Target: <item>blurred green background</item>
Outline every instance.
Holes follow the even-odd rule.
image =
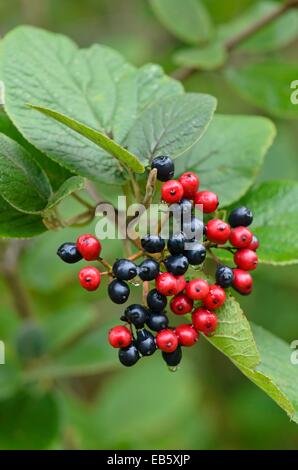
[[[102,449],[298,449],[298,428],[266,395],[250,382],[223,356],[202,339],[196,347],[184,354],[183,365],[177,373],[169,373],[157,353],[153,358],[142,360],[135,368],[123,370],[115,361],[116,353],[106,343],[106,332],[119,316],[119,308],[106,299],[104,287],[96,293],[88,294],[77,285],[77,266],[63,265],[54,253],[61,242],[74,240],[81,230],[68,229],[59,232],[47,233],[23,245],[1,242],[2,268],[9,257],[13,272],[3,272],[0,284],[0,338],[6,345],[6,365],[0,367],[0,448]],[[68,35],[82,46],[97,42],[112,46],[137,65],[152,61],[163,65],[168,72],[173,71],[172,53],[182,45],[159,24],[147,0],[13,0],[9,2],[0,0],[0,35],[4,34],[16,25],[27,23]],[[241,304],[249,319],[275,333],[289,343],[298,338],[298,268],[294,266],[282,268],[261,266],[255,276],[255,292],[248,298],[241,298]],[[274,119],[278,131],[276,140],[268,154],[259,181],[278,178],[298,179],[297,141],[298,125],[294,120]],[[220,113],[267,114],[244,101],[222,80],[221,72],[196,73],[185,82],[186,90],[209,92],[218,98]],[[216,24],[226,22],[255,2],[248,0],[204,0]],[[297,62],[298,41],[277,52],[268,53],[274,61],[285,57],[290,61]],[[110,261],[121,252],[121,246],[116,242],[104,243],[104,251]],[[63,209],[68,215],[78,209],[75,203],[65,202]],[[14,261],[16,250],[21,250],[20,256]],[[29,310],[33,318],[26,319]],[[16,281],[20,284],[16,295]]]

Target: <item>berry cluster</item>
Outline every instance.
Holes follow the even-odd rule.
[[[111,267],[100,257],[101,244],[95,237],[89,234],[80,236],[76,243],[65,243],[58,250],[58,254],[64,262],[74,263],[82,259],[89,261],[99,261],[109,268],[104,274],[92,266],[84,267],[79,273],[79,281],[85,289],[92,291],[98,288],[103,274],[109,275],[108,295],[115,304],[124,304],[128,299],[130,292],[129,285],[136,276],[143,282],[144,304],[132,304],[126,307],[120,318],[127,325],[117,325],[109,331],[108,338],[110,345],[119,349],[119,361],[126,366],[133,366],[142,356],[150,356],[159,348],[162,352],[162,357],[169,367],[175,367],[180,363],[182,356],[182,347],[192,347],[199,338],[200,332],[209,335],[216,331],[218,320],[216,312],[226,301],[226,288],[232,287],[241,294],[246,295],[252,291],[253,281],[249,272],[257,267],[258,259],[256,252],[259,245],[257,238],[247,227],[252,223],[253,215],[247,207],[239,207],[231,212],[227,222],[219,218],[209,218],[218,209],[218,198],[215,193],[208,191],[199,191],[199,177],[192,172],[186,172],[177,180],[173,179],[174,173],[174,162],[168,156],[154,158],[151,169],[156,169],[157,179],[163,182],[161,189],[162,200],[168,204],[178,203],[182,223],[180,232],[172,232],[168,239],[164,240],[160,235],[147,235],[141,239],[142,250],[128,259],[118,259]],[[194,279],[188,279],[186,275],[189,267],[201,267],[208,253],[216,262],[215,284],[209,284],[204,275]],[[236,269],[222,264],[212,251],[215,248],[223,249],[233,254]],[[192,324],[184,322],[176,327],[170,327],[166,308],[169,300],[169,308],[176,316],[191,315]],[[209,219],[205,225],[194,214],[194,208],[197,204]],[[193,237],[186,236],[188,227],[184,224],[191,225]],[[142,257],[143,261],[138,266],[134,261]],[[188,211],[191,216],[186,220],[184,216]],[[155,285],[150,291],[150,284],[153,280]]]

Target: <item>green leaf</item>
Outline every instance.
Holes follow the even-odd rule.
[[[201,188],[215,191],[219,196],[221,207],[230,204],[244,195],[253,183],[261,168],[266,153],[272,142],[275,135],[275,128],[272,122],[265,118],[252,116],[240,116],[216,115],[207,130],[202,139],[180,158],[176,161],[176,172],[181,173],[188,170],[196,171],[201,178]]]
[[[165,28],[169,30],[174,35],[183,41],[192,44],[194,44],[207,41],[212,36],[212,27],[211,20],[207,11],[203,4],[200,0],[149,0],[156,15]]]
[[[298,78],[298,65],[293,63],[284,63],[265,61],[261,63],[249,63],[237,69],[233,68],[227,69],[225,76],[230,84],[244,99],[275,116],[279,117],[297,119],[298,117],[298,106],[292,103],[291,98],[293,91],[291,88],[291,83]]]
[[[9,450],[13,449],[18,450],[35,450],[48,448],[57,435],[59,427],[59,412],[56,400],[53,395],[47,394],[41,395],[26,391],[22,391],[9,399],[0,401],[1,412],[0,417],[0,448],[3,450]]]
[[[144,163],[149,161],[157,155],[168,154],[175,158],[183,153],[199,140],[209,124],[212,118],[216,105],[216,100],[211,95],[188,93],[184,95],[165,98],[152,106],[142,114],[129,134],[127,142],[130,151],[137,154]]]
[[[213,41],[204,47],[198,48],[190,48],[178,50],[174,55],[173,59],[176,64],[185,67],[196,68],[204,70],[213,70],[218,68],[224,64],[228,56],[226,51],[222,43],[218,41]]]
[[[11,206],[0,196],[0,238],[26,238],[35,236],[40,234],[47,230],[43,223],[40,215],[26,214],[17,210]]]
[[[74,192],[84,189],[85,183],[84,178],[83,178],[79,176],[73,176],[65,181],[61,186],[56,193],[54,193],[48,203],[46,210],[51,209],[57,205],[64,199],[70,195]]]
[[[272,181],[263,183],[258,187],[250,191],[236,206],[244,205],[250,208],[254,214],[254,221],[252,227],[253,232],[256,234],[260,241],[260,247],[258,250],[259,262],[264,263],[278,265],[282,265],[298,263],[298,182],[290,181]]]
[[[10,204],[18,210],[28,213],[36,213],[42,211],[46,206],[51,195],[51,188],[48,180],[44,172],[37,164],[27,151],[18,144],[3,134],[0,134],[0,195]]]

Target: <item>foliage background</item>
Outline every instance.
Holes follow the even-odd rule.
[[[133,449],[154,448],[219,449],[293,449],[298,447],[298,430],[281,409],[260,390],[246,379],[226,358],[203,340],[184,356],[183,365],[177,374],[169,374],[160,359],[155,357],[130,370],[115,368],[105,339],[109,322],[117,319],[118,309],[105,299],[105,288],[96,294],[87,296],[76,284],[76,268],[62,265],[54,254],[58,245],[67,239],[73,240],[80,231],[68,229],[60,232],[47,233],[25,246],[17,269],[39,326],[22,325],[12,298],[14,293],[3,277],[0,286],[0,337],[7,345],[7,361],[16,356],[21,330],[23,335],[22,346],[36,348],[68,348],[52,370],[40,374],[38,386],[31,384],[29,370],[26,387],[13,402],[9,398],[19,379],[11,366],[0,366],[0,448],[97,448]],[[68,35],[83,46],[96,42],[112,46],[136,65],[152,61],[163,65],[168,72],[173,70],[172,54],[182,44],[163,29],[145,0],[42,0],[0,1],[1,36],[18,24],[28,23]],[[294,266],[274,268],[261,266],[255,276],[255,290],[252,296],[240,300],[249,319],[275,333],[289,343],[298,338],[297,303],[298,268]],[[274,118],[277,128],[277,137],[267,156],[259,181],[277,178],[298,179],[297,141],[298,121]],[[218,112],[267,115],[265,111],[250,105],[224,82],[220,72],[197,73],[185,82],[186,90],[211,93],[218,98]],[[226,1],[204,0],[216,23],[225,22],[255,2],[248,0]],[[285,49],[268,54],[273,61],[286,58],[297,63],[297,41]],[[116,242],[103,247],[112,260],[121,249]],[[72,341],[92,323],[91,332],[72,348]],[[75,210],[74,203],[67,202],[63,208],[68,213]],[[55,385],[55,396],[45,396],[43,391],[50,391]]]

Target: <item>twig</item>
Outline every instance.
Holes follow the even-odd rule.
[[[143,250],[141,250],[132,255],[128,258],[131,261],[133,261],[143,256],[144,256],[144,254]]]
[[[150,171],[147,182],[146,187],[146,191],[145,196],[143,202],[144,207],[147,209],[151,203],[154,195],[157,178],[157,169],[155,168]]]
[[[112,265],[107,262],[107,261],[102,258],[98,258],[98,260],[110,273],[112,270]]]
[[[143,303],[146,307],[147,305],[147,297],[150,289],[150,285],[148,281],[144,281],[143,284]]]

